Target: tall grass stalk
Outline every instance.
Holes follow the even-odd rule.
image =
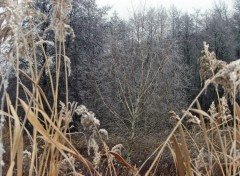
[[[31,162],[29,163],[28,175],[58,175],[61,168],[59,166],[64,157],[70,163],[68,153],[81,161],[88,168],[90,173],[97,173],[92,164],[88,161],[80,154],[66,137],[67,130],[70,126],[67,122],[62,130],[63,118],[63,113],[59,111],[59,91],[66,92],[64,100],[66,106],[64,111],[69,113],[68,84],[68,73],[70,68],[67,67],[67,63],[65,49],[65,37],[67,24],[65,24],[71,9],[71,1],[52,0],[51,3],[53,10],[50,19],[47,19],[45,15],[34,9],[34,4],[30,1],[21,1],[21,4],[14,1],[5,2],[2,7],[4,12],[0,15],[7,17],[5,21],[5,25],[2,25],[1,40],[1,46],[10,49],[5,51],[3,55],[7,62],[11,64],[16,76],[16,94],[13,107],[12,98],[8,94],[4,81],[7,82],[7,78],[2,77],[3,95],[1,101],[1,119],[9,117],[10,152],[11,150],[10,166],[7,171],[8,175],[12,175],[16,171],[18,176],[23,174],[24,143],[23,139],[26,122],[30,122],[33,127],[30,153]],[[39,83],[42,78],[44,72],[48,74],[53,100],[51,104],[44,92]],[[50,60],[51,57],[46,51],[43,44],[50,43],[55,47],[55,71],[51,71]],[[51,20],[51,24],[43,33],[53,32],[53,41],[45,41],[44,35],[41,34],[40,26],[47,20]],[[61,64],[63,64],[66,84],[65,91],[59,84],[61,68]],[[25,113],[23,120],[19,116],[19,109],[23,109]],[[28,80],[31,86],[24,84],[23,79]],[[39,62],[43,57],[44,63],[40,68]],[[4,103],[6,100],[7,112],[4,112]],[[77,174],[74,165],[71,165],[74,174]],[[25,68],[21,68],[20,64],[25,61]],[[20,94],[25,94],[25,98],[20,98]],[[51,114],[45,112],[46,106]],[[0,159],[2,160],[2,150],[0,150]],[[41,147],[44,152],[38,152]],[[0,167],[0,172],[2,173],[2,167]],[[65,114],[69,116],[73,114]],[[40,116],[44,117],[41,120]],[[45,141],[42,144],[41,140]]]

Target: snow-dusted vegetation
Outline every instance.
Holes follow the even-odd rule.
[[[173,6],[168,9],[162,7],[136,11],[126,20],[121,19],[117,13],[108,14],[110,7],[98,7],[95,0],[33,0],[11,1],[7,0],[0,3],[0,102],[0,175],[132,175],[239,175],[240,171],[240,121],[239,93],[240,89],[240,19],[240,1],[235,0],[234,7],[228,8],[224,3],[216,3],[211,10],[204,12],[197,10],[191,13],[185,13]]]

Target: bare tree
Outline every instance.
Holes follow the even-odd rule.
[[[179,71],[182,66],[183,60],[179,57],[179,53],[175,43],[168,39],[167,26],[167,15],[165,9],[161,8],[159,11],[155,9],[151,9],[145,12],[139,12],[134,14],[127,25],[118,18],[116,14],[111,19],[107,49],[108,53],[108,57],[110,68],[108,70],[111,80],[112,78],[111,88],[102,87],[100,90],[103,99],[106,105],[118,120],[117,123],[121,122],[121,128],[129,135],[128,156],[130,160],[136,136],[139,135],[146,135],[158,129],[161,125],[165,126],[160,123],[167,120],[159,115],[165,116],[170,107],[171,102],[173,108],[177,97],[177,100],[185,101],[184,94],[177,94],[177,90],[185,89],[187,84],[183,85],[183,78],[186,79],[185,74],[174,73],[173,70]],[[111,93],[107,95],[106,91]]]

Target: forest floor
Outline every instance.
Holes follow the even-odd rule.
[[[160,144],[164,141],[165,137],[160,134],[153,134],[155,135],[144,136],[137,138],[133,147],[133,151],[131,159],[131,165],[135,166],[136,168],[140,168],[141,166],[149,157]],[[85,138],[83,134],[71,134],[71,142],[82,155],[89,160],[93,160],[93,158],[87,155],[87,147]],[[160,162],[157,167],[156,171],[157,175],[174,175],[176,174],[174,165],[171,158],[166,158]],[[3,135],[5,153],[4,156],[4,162],[5,164],[3,168],[3,175],[7,175],[7,170],[10,166],[10,145],[11,147],[9,136],[9,130],[5,127]],[[109,148],[111,148],[117,144],[123,144],[124,148],[122,154],[124,159],[126,158],[127,142],[126,136],[122,136],[118,135],[110,135],[108,140],[106,142]],[[23,174],[28,175],[29,168],[31,159],[30,158],[26,160],[26,156],[24,156],[23,165]],[[29,139],[25,133],[24,138],[24,150],[32,151],[32,147]],[[153,161],[154,157],[151,157],[141,170],[141,175],[145,175],[144,174]],[[80,162],[76,162],[76,170],[83,170],[82,166]],[[38,154],[41,155],[41,147],[38,147],[39,151]],[[117,171],[121,174],[121,169]]]

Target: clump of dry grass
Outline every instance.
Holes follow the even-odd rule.
[[[200,75],[201,81],[204,81],[210,78],[219,70],[225,67],[226,66],[226,62],[218,60],[217,60],[216,56],[214,52],[209,52],[208,47],[209,49],[209,45],[205,42],[204,43],[204,49],[202,51],[202,57],[199,58],[200,70]]]
[[[4,94],[6,98],[7,107],[7,111],[3,112],[3,107],[1,107],[1,112],[2,118],[8,118],[10,139],[10,166],[8,169],[8,175],[15,173],[18,175],[28,172],[29,175],[58,175],[60,169],[59,166],[62,161],[68,162],[73,173],[77,173],[71,159],[73,156],[82,162],[88,169],[90,173],[97,173],[92,164],[79,153],[67,138],[67,133],[74,111],[76,107],[76,103],[68,103],[68,89],[66,86],[64,91],[66,92],[65,103],[61,103],[60,112],[58,107],[59,101],[59,81],[61,64],[65,65],[64,69],[66,83],[70,70],[70,61],[65,52],[65,45],[64,43],[66,35],[72,34],[71,30],[68,24],[67,18],[71,10],[71,1],[51,1],[53,12],[51,15],[51,22],[48,28],[43,33],[48,34],[50,29],[53,31],[55,40],[49,41],[45,41],[45,36],[41,34],[40,26],[46,20],[46,16],[35,9],[32,2],[25,0],[18,4],[16,1],[7,1],[2,4],[1,23],[1,31],[0,36],[1,40],[1,57],[9,67],[5,70],[14,70],[17,79],[16,88],[16,98],[13,105],[12,100],[9,96],[7,90]],[[49,76],[51,91],[53,99],[52,106],[39,84],[43,74],[43,72],[47,72]],[[23,131],[26,130],[25,125],[28,120],[33,127],[33,133],[29,132],[32,151],[26,155],[23,144],[24,144]],[[56,53],[49,57],[42,44],[48,44],[54,46]],[[56,71],[53,73],[48,62],[51,57],[55,58],[53,63],[56,67]],[[22,84],[22,76],[30,82],[30,86]],[[37,60],[44,58],[44,64],[40,68]],[[28,168],[23,168],[22,164],[28,157]],[[24,119],[20,118],[20,108],[25,111]],[[21,89],[25,95],[25,99],[20,99],[19,96]],[[20,68],[20,62],[25,62],[25,68]],[[48,111],[44,111],[47,107]]]
[[[225,62],[217,60],[214,53],[208,51],[208,46],[204,41],[204,47],[200,61],[200,72],[201,80],[205,82],[204,87],[185,112],[183,110],[183,114],[180,118],[174,111],[169,112],[169,115],[175,119],[176,125],[167,139],[155,152],[156,154],[154,161],[146,173],[146,175],[151,175],[157,166],[158,162],[166,149],[167,147],[171,151],[174,163],[175,162],[178,175],[239,175],[240,171],[239,156],[240,143],[239,142],[240,127],[239,122],[240,112],[240,108],[236,100],[236,96],[239,92],[240,66],[239,60],[226,64]],[[207,112],[203,111],[198,101],[199,96],[205,91],[210,84],[214,84],[216,87],[216,93],[218,97],[218,103],[217,108],[213,101]],[[186,128],[183,122],[191,122],[198,128],[194,132]],[[220,97],[217,90],[217,86],[222,86],[225,92],[224,96]],[[228,103],[228,99],[233,105],[233,111],[231,112]],[[192,108],[195,103],[197,109]]]
[[[33,2],[27,0],[23,0],[20,4],[15,1],[7,1],[1,2],[1,21],[0,43],[1,45],[1,58],[4,63],[3,67],[8,69],[1,69],[1,80],[0,89],[4,90],[1,102],[1,120],[7,119],[9,132],[10,150],[9,166],[7,169],[7,175],[60,175],[80,175],[87,174],[96,175],[109,174],[118,175],[114,161],[121,163],[133,174],[137,170],[124,160],[121,155],[121,147],[114,147],[119,150],[110,150],[105,142],[108,138],[108,133],[106,129],[100,129],[100,122],[92,111],[90,111],[83,105],[78,106],[77,102],[69,102],[68,95],[68,78],[71,72],[71,62],[65,51],[65,44],[66,36],[70,35],[74,38],[74,33],[72,29],[69,25],[69,15],[71,11],[71,0],[62,1],[58,0],[51,0],[52,12],[47,15],[43,14],[34,8]],[[74,147],[68,134],[74,113],[81,115],[81,122],[87,141],[89,159],[87,159]],[[8,80],[11,70],[13,70],[16,78],[16,95],[14,100],[7,92]],[[50,88],[49,94],[53,97],[51,102],[45,93],[39,83],[43,77],[43,73],[48,77]],[[59,87],[62,67],[66,87]],[[24,131],[26,132],[30,140],[30,145],[26,151]],[[46,52],[44,45],[55,48],[52,54]],[[0,139],[0,161],[2,161],[3,148],[1,138]],[[49,19],[50,23],[42,32],[41,25]],[[28,131],[25,126],[28,121],[33,127],[32,132]],[[60,102],[59,93],[65,91],[65,96]],[[23,83],[23,79],[28,81],[28,84]],[[20,67],[20,63],[24,63],[24,67]],[[0,132],[3,123],[2,120],[0,126]],[[4,103],[6,103],[6,107],[4,110]],[[0,174],[2,174],[1,166],[0,168]],[[20,94],[25,96],[20,98]],[[76,166],[80,161],[80,166]],[[93,150],[93,154],[89,151]]]
[[[102,154],[100,150],[99,149],[99,145],[97,141],[97,139],[99,139],[104,143],[103,139],[107,139],[108,138],[108,134],[107,130],[103,129],[100,129],[100,121],[95,117],[95,113],[92,113],[94,112],[88,110],[85,105],[81,105],[77,107],[75,111],[78,115],[81,115],[81,123],[83,127],[87,142],[88,154],[90,157],[91,153],[91,149],[93,149],[94,155],[93,163],[96,169],[97,168],[98,168],[100,164]]]

